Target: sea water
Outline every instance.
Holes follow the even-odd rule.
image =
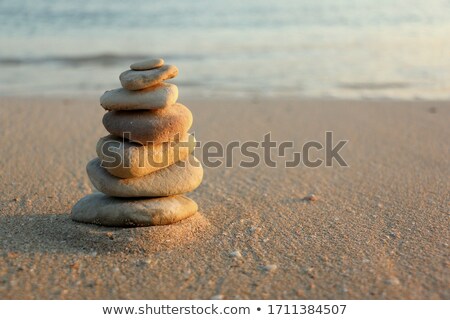
[[[188,1],[164,0],[143,1],[95,0],[62,1],[42,0],[0,0],[0,95],[71,94],[79,96],[95,94],[120,86],[118,75],[133,62],[149,57],[163,57],[167,62],[178,66],[180,73],[172,82],[180,86],[180,95],[215,96],[282,96],[328,98],[448,99],[450,95],[450,0],[192,0]]]

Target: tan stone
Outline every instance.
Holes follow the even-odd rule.
[[[160,58],[156,58],[158,59],[150,59],[134,63],[130,65],[130,69],[138,71],[149,70],[160,67],[164,64],[164,60]]]
[[[165,80],[173,78],[178,74],[178,68],[172,65],[162,65],[164,66],[154,69],[142,71],[128,70],[122,73],[119,78],[123,88],[129,90],[141,90],[155,85],[164,81]]]
[[[95,224],[113,227],[136,227],[171,224],[191,216],[197,212],[198,208],[197,204],[189,198],[181,195],[168,197],[145,199],[131,199],[115,198],[99,193],[95,193],[86,196],[78,201],[72,209],[71,219],[75,221]]]
[[[150,110],[118,111],[111,111],[106,113],[103,118],[103,123],[107,131],[112,134],[119,137],[124,137],[130,140],[138,142],[142,144],[167,142],[172,141],[177,134],[181,135],[187,132],[191,126],[193,121],[192,114],[189,109],[180,103],[177,103],[172,106],[166,108]]]
[[[166,167],[180,160],[186,160],[190,154],[194,151],[196,141],[193,135],[185,133],[178,139],[172,142],[166,142],[159,144],[152,144],[144,145],[126,140],[115,136],[109,135],[100,139],[97,144],[96,150],[99,158],[102,162],[102,166],[112,175],[122,178],[127,178],[140,177],[151,173]]]
[[[167,107],[175,104],[178,98],[178,89],[175,85],[167,83],[161,83],[143,90],[135,91],[131,91],[120,88],[108,91],[103,94],[100,99],[100,103],[105,110],[134,110],[155,109]]]
[[[100,159],[96,158],[90,161],[87,165],[87,173],[92,183],[97,190],[111,196],[120,197],[157,197],[174,195],[186,193],[192,191],[198,187],[202,180],[203,176],[203,169],[200,162],[191,154],[186,161],[181,161],[147,175],[140,177],[125,179],[121,179],[110,174],[106,169],[102,167]]]

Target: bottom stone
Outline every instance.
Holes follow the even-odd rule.
[[[79,200],[72,209],[72,220],[85,223],[89,223],[113,227],[141,227],[146,226],[171,224],[191,216],[197,212],[198,207],[195,201],[185,196],[180,195],[156,198],[119,198],[111,197],[101,193],[93,193]]]

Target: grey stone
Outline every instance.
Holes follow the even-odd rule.
[[[123,88],[129,90],[141,90],[155,85],[164,81],[165,80],[173,78],[178,74],[178,68],[172,65],[164,65],[158,68],[144,71],[128,70],[122,73],[119,77]]]
[[[133,227],[171,224],[191,216],[197,212],[198,208],[197,203],[185,196],[180,195],[168,197],[145,199],[127,199],[110,197],[101,193],[95,193],[86,196],[78,201],[72,209],[71,219],[75,221],[113,227]]]
[[[164,60],[160,58],[156,58],[158,59],[150,59],[134,63],[130,65],[130,69],[138,71],[149,70],[160,67],[164,64]]]

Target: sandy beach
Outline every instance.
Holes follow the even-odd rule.
[[[72,207],[80,198],[94,191],[85,171],[86,163],[94,157],[96,141],[107,133],[100,122],[104,112],[96,98],[0,98],[0,134],[2,153],[0,160],[0,299],[208,299],[219,295],[224,299],[450,299],[449,237],[450,111],[448,102],[357,101],[278,99],[186,99],[182,96],[179,101],[188,105],[194,115],[193,130],[198,141],[260,141],[268,131],[276,141],[292,140],[297,147],[310,140],[324,141],[325,131],[333,131],[335,139],[349,139],[342,153],[350,167],[313,168],[268,168],[262,165],[255,168],[205,168],[204,180],[200,187],[188,195],[198,203],[200,210],[195,216],[171,226],[121,229],[74,223],[69,216]],[[319,199],[314,202],[303,200],[311,192]],[[239,250],[241,257],[229,256]]]

